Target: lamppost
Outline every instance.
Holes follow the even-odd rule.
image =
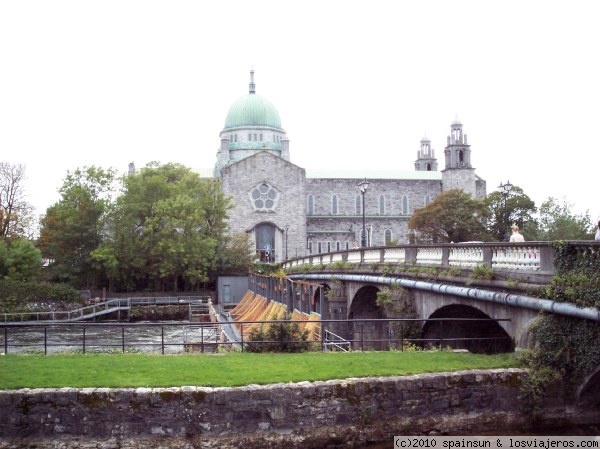
[[[509,241],[510,237],[508,230],[509,229],[507,203],[507,199],[509,194],[513,187],[513,185],[507,180],[506,184],[501,183],[498,187],[500,190],[504,200],[504,229],[505,241]]]
[[[367,236],[365,224],[365,195],[368,188],[369,184],[365,177],[364,181],[361,182],[358,186],[360,192],[362,196],[362,218],[361,241],[361,247],[367,247]]]
[[[285,259],[287,262],[288,258],[288,231],[289,227],[287,224],[284,228],[285,234]]]

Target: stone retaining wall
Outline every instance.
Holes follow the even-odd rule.
[[[0,448],[34,447],[39,448],[211,447],[227,448],[240,447],[248,448],[335,447],[336,442],[347,447],[374,441],[392,441],[394,435],[439,432],[454,434],[505,430],[525,427],[528,421],[519,411],[518,389],[526,373],[518,369],[481,370],[409,376],[279,384],[263,386],[253,385],[236,388],[208,388],[202,387],[117,389],[97,388],[26,389],[14,391],[0,391]]]

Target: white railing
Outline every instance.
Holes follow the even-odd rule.
[[[416,265],[433,265],[440,266],[442,265],[443,257],[442,249],[438,247],[428,247],[424,248],[420,248],[417,250]]]
[[[496,242],[467,242],[457,244],[403,245],[388,247],[379,247],[359,248],[348,250],[302,257],[298,259],[286,261],[283,266],[287,269],[300,265],[313,265],[322,264],[326,265],[338,261],[344,261],[353,265],[386,263],[425,266],[444,267],[454,267],[464,269],[470,269],[479,264],[484,264],[494,269],[513,270],[548,275],[554,274],[553,242],[500,243]],[[600,242],[588,241],[570,241],[576,250],[585,254],[594,254],[600,251]]]
[[[471,268],[478,264],[484,263],[484,256],[483,247],[477,246],[472,247],[466,247],[450,248],[449,253],[448,264],[451,266],[465,268]]]
[[[337,262],[342,262],[343,260],[343,253],[335,253],[333,254],[331,259],[332,263]]]
[[[540,249],[534,246],[526,247],[528,246],[510,247],[504,246],[502,247],[494,248],[492,252],[492,268],[511,269],[533,271],[537,271],[541,269],[541,258]]]
[[[364,255],[363,262],[366,263],[379,263],[381,259],[381,252],[378,248],[377,250],[366,250],[364,251]]]
[[[326,329],[323,341],[324,349],[331,351],[339,350],[345,352],[349,351],[351,348],[351,342],[332,332]]]
[[[360,250],[352,250],[347,253],[347,261],[354,264],[361,263],[362,259],[362,255]]]
[[[386,248],[384,251],[384,262],[389,263],[405,263],[406,259],[406,248]]]

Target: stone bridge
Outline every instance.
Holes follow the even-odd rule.
[[[388,332],[374,319],[411,317],[417,320],[421,339],[459,339],[467,337],[497,339],[504,337],[512,346],[502,346],[494,352],[530,347],[532,343],[530,329],[542,312],[559,314],[586,320],[600,321],[600,311],[593,308],[580,308],[572,304],[554,301],[533,293],[549,283],[555,273],[552,242],[500,243],[471,242],[462,244],[414,245],[363,248],[317,255],[285,261],[284,267],[288,276],[288,286],[269,285],[269,281],[251,280],[250,284],[257,292],[286,303],[290,309],[320,313],[323,320],[373,320],[370,325],[372,332]],[[584,257],[597,255],[600,250],[600,242],[571,242]],[[352,330],[341,325],[333,330],[346,338],[352,338]],[[388,301],[378,301],[378,293],[386,290]],[[480,347],[467,349],[482,352]]]

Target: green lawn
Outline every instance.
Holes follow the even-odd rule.
[[[488,355],[446,352],[366,352],[332,353],[311,352],[299,354],[271,354],[231,353],[188,355],[103,354],[69,355],[0,355],[0,389],[59,387],[163,387],[192,386],[230,386],[338,379],[357,377],[404,375],[429,372],[441,372],[476,369],[515,367],[519,365],[514,354]]]

